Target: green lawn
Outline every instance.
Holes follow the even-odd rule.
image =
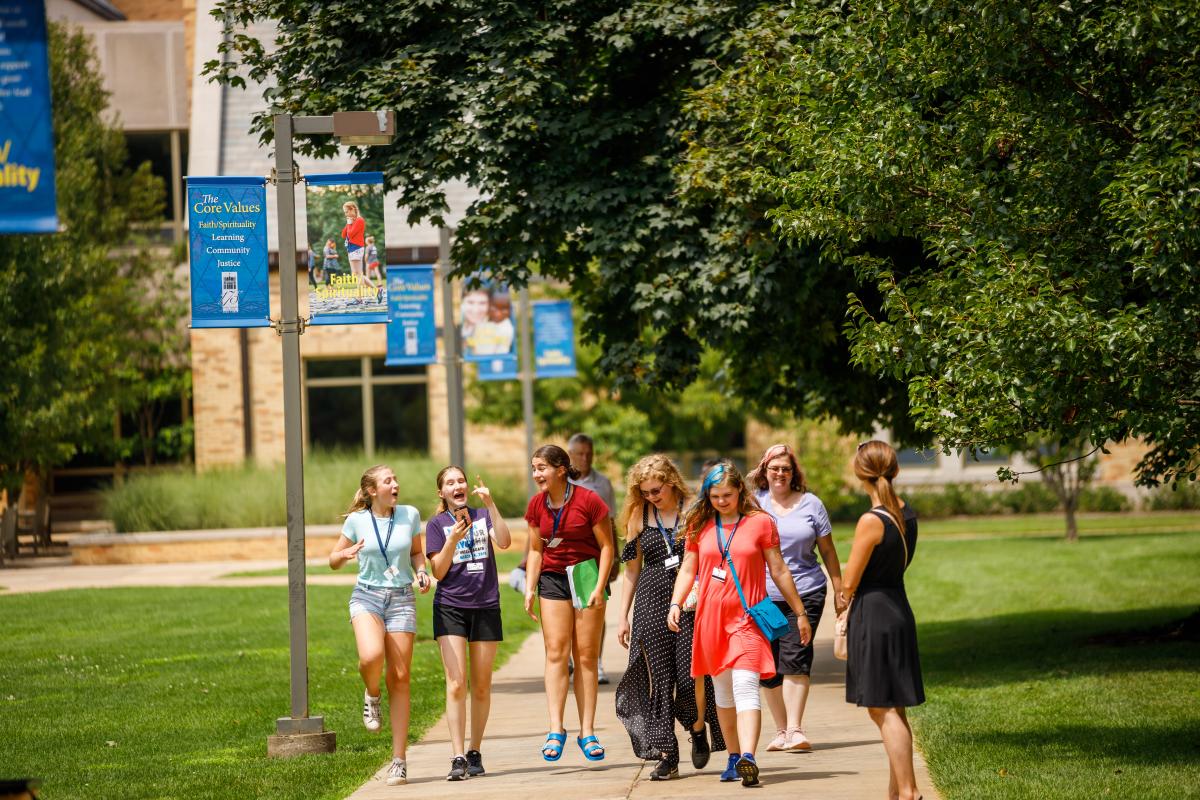
[[[1064,514],[1059,513],[958,517],[920,521],[919,530],[922,538],[950,538],[959,539],[1011,537],[1028,537],[1062,539],[1065,533]],[[1080,537],[1152,533],[1200,532],[1200,512],[1130,512],[1081,514],[1077,517]],[[847,556],[854,529],[854,521],[835,521],[832,526],[843,557]]]
[[[0,596],[0,777],[34,776],[43,778],[47,798],[344,798],[390,757],[390,734],[368,734],[361,725],[361,685],[347,612],[348,588],[309,586],[310,714],[323,715],[339,741],[336,754],[284,760],[266,759],[266,737],[274,731],[274,718],[289,715],[287,594],[278,587],[111,589]],[[430,597],[421,597],[419,635],[413,665],[413,738],[428,728],[443,712],[444,682],[439,656],[431,636]],[[499,657],[506,659],[535,624],[524,615],[519,594],[506,590],[502,595],[507,638]]]
[[[496,552],[498,572],[502,574],[509,571],[520,563],[523,554],[513,550]],[[224,578],[270,577],[285,576],[289,573],[286,567],[272,569],[235,572],[220,576]],[[310,576],[321,576],[333,574],[346,574],[351,570],[352,565],[344,567],[339,573],[330,569],[327,564],[309,564],[306,568],[306,574]]]
[[[921,540],[907,582],[918,625],[928,702],[912,712],[918,740],[942,795],[948,799],[1200,798],[1200,641],[1149,642],[1122,646],[1088,641],[1109,633],[1151,628],[1192,615],[1200,606],[1200,534],[1174,533],[1084,538],[1073,545],[1057,539],[1011,538],[973,541]]]

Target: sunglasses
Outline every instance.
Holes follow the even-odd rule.
[[[642,490],[643,495],[650,497],[657,497],[665,490],[666,486],[664,484],[649,490]]]
[[[767,472],[778,474],[790,474],[794,470],[789,466],[769,466],[766,468]]]

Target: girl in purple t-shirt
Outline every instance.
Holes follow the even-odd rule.
[[[490,708],[491,675],[498,644],[503,637],[494,545],[505,550],[511,543],[511,534],[489,491],[480,478],[472,493],[481,498],[484,508],[468,507],[468,484],[463,469],[448,465],[436,475],[439,500],[438,513],[427,523],[425,547],[437,585],[433,607],[434,636],[439,645],[446,678],[446,714],[452,746],[452,762],[448,780],[461,780],[484,773],[480,747]],[[470,749],[465,749],[466,698],[469,684],[472,689]]]

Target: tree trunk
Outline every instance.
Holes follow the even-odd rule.
[[[1066,540],[1069,542],[1074,542],[1078,540],[1078,530],[1076,516],[1076,503],[1074,500],[1068,504],[1064,504],[1064,508],[1066,517]]]

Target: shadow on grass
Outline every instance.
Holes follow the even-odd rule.
[[[1178,606],[1100,613],[1068,609],[1032,612],[947,622],[917,623],[924,679],[927,685],[967,688],[993,687],[1051,676],[1127,674],[1136,679],[1136,673],[1165,670],[1188,670],[1200,667],[1200,641],[1149,642],[1135,648],[1089,643],[1089,638],[1159,627],[1194,613],[1195,607]]]
[[[972,736],[976,744],[988,748],[1022,748],[1045,753],[1068,750],[1086,752],[1091,759],[1105,759],[1126,765],[1142,765],[1159,767],[1194,766],[1200,754],[1200,720],[1181,720],[1176,724],[1155,724],[1140,722],[1136,726],[1116,725],[1099,719],[1095,725],[1059,724],[1017,731],[997,731],[975,732]]]

